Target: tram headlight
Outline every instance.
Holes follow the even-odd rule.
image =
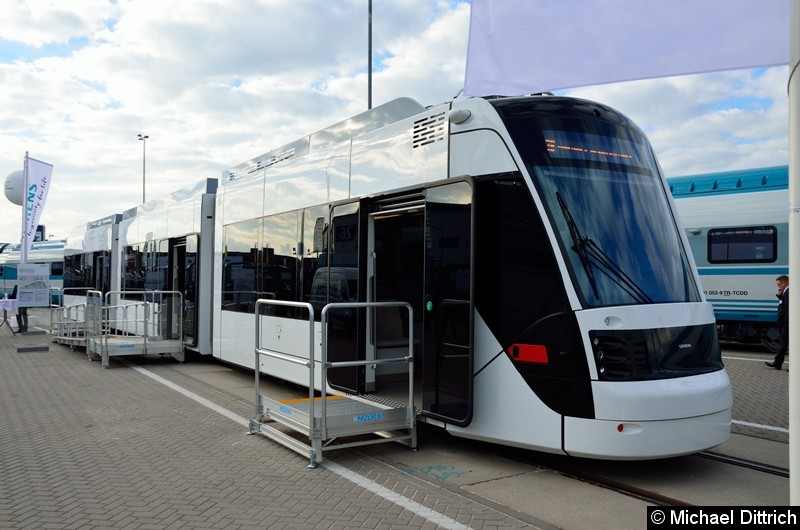
[[[606,371],[606,367],[602,365],[599,365],[598,367],[598,371],[601,375],[605,373]]]
[[[602,360],[604,356],[604,354],[603,350],[597,350],[595,355],[598,360]]]

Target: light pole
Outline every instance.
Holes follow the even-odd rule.
[[[149,137],[148,135],[144,135],[140,133],[137,139],[143,142],[143,150],[142,173],[142,203],[146,202],[145,199],[145,184],[146,180],[145,178],[146,172],[145,174],[146,152],[146,141]]]

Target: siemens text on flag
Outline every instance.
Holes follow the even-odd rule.
[[[467,96],[518,95],[617,82],[734,69],[786,64],[789,60],[790,0],[534,0],[472,0],[464,92]]]

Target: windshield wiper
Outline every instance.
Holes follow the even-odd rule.
[[[639,303],[654,303],[646,292],[587,235],[582,235],[560,193],[556,191],[556,197],[569,228],[573,243],[572,250],[578,254],[596,299],[599,299],[597,284],[592,270],[594,266],[609,278]]]
[[[582,242],[582,237],[572,216],[569,210],[564,202],[560,192],[556,192],[556,197],[563,214],[568,225],[573,243],[571,249],[577,253],[593,291],[596,300],[600,299],[592,267],[589,256]]]

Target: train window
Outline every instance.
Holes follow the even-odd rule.
[[[125,248],[124,257],[123,290],[128,291],[139,290],[143,290],[145,284],[144,279],[145,275],[144,246],[142,243],[137,245],[130,245]]]
[[[259,298],[263,298],[290,301],[297,301],[298,275],[298,266],[297,243],[300,239],[302,213],[301,209],[265,217],[263,221],[263,247],[259,254],[259,266],[256,278],[256,286]],[[281,316],[295,316],[295,311],[283,306],[274,307],[274,314]]]
[[[91,255],[83,254],[73,254],[75,255],[65,256],[64,261],[64,288],[72,288],[87,287],[93,285],[92,278],[93,265],[91,261]]]
[[[261,234],[263,225],[263,218],[249,220],[225,226],[222,233],[223,263],[222,277],[223,281],[223,290],[221,298],[222,309],[236,312],[253,313],[258,295],[256,285],[258,265],[258,256],[262,238]]]
[[[301,283],[302,301],[317,304],[320,298],[317,292],[320,286],[319,281],[315,284],[314,279],[318,277],[317,272],[326,263],[327,257],[328,215],[329,205],[310,207],[303,212],[303,249]],[[315,304],[315,319],[320,320],[320,307]],[[324,299],[323,305],[328,301]]]
[[[760,226],[758,227],[741,227],[712,229],[708,231],[707,243],[708,247],[708,263],[768,263],[775,262],[777,258],[777,229],[773,226]]]
[[[151,241],[145,244],[145,248],[147,253],[145,257],[146,262],[145,275],[145,290],[159,290],[166,289],[168,285],[167,281],[169,249],[169,239],[156,241]]]

